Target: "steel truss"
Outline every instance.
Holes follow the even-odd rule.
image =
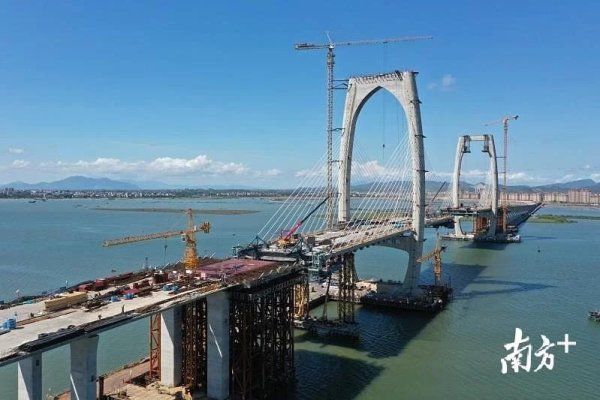
[[[149,382],[155,381],[160,379],[160,366],[161,362],[160,357],[161,351],[160,347],[161,339],[161,315],[158,313],[150,316],[150,332],[149,337],[150,341],[149,346],[149,364],[150,362],[148,378]]]
[[[206,346],[207,340],[207,306],[206,297],[183,306],[182,325],[182,377],[183,385],[192,393],[206,388],[207,366],[207,351]]]
[[[304,319],[308,317],[309,313],[309,278],[308,274],[305,274],[300,282],[297,283],[294,288],[294,319]]]
[[[305,278],[299,275],[276,280],[256,288],[238,289],[232,293],[232,299],[230,309],[230,333],[231,370],[230,389],[231,398],[244,400],[269,398],[294,379],[294,349],[293,326],[295,295],[295,287]]]
[[[356,281],[355,260],[354,253],[347,253],[343,255],[342,264],[339,273],[339,284],[338,307],[338,318],[340,322],[347,323],[355,323],[355,289]]]

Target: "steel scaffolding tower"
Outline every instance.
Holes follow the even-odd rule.
[[[183,384],[191,393],[206,388],[207,368],[207,351],[206,346],[207,340],[207,306],[206,297],[184,306],[183,305],[182,332],[182,378]]]
[[[342,263],[339,274],[339,281],[338,285],[339,289],[338,302],[338,318],[341,323],[355,323],[355,317],[354,308],[355,304],[355,286],[356,282],[355,259],[354,253],[348,253],[343,255]]]
[[[268,398],[291,382],[294,376],[294,343],[293,338],[294,288],[303,278],[297,277],[277,282],[269,283],[258,288],[246,289],[239,289],[233,292],[230,310],[231,338],[231,371],[230,390],[231,398],[244,400]]]

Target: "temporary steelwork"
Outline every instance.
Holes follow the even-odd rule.
[[[356,281],[355,260],[354,253],[347,253],[342,256],[342,263],[339,274],[338,314],[338,320],[342,323],[355,323],[355,289]]]
[[[245,400],[264,398],[274,395],[276,390],[284,389],[287,384],[291,382],[294,376],[294,343],[293,336],[294,288],[304,278],[299,275],[292,279],[286,278],[278,279],[255,288],[242,288],[235,290],[232,294],[230,309],[231,339],[230,343],[231,363],[230,398]]]
[[[182,327],[182,378],[183,384],[192,394],[206,388],[207,368],[207,352],[206,348],[207,328],[207,324],[206,317],[207,313],[206,298],[202,298],[192,303],[187,304],[183,306]]]
[[[149,337],[150,341],[149,360],[149,369],[148,380],[152,382],[160,379],[160,367],[161,363],[160,359],[161,351],[160,347],[161,339],[161,316],[159,312],[150,316],[150,332]]]
[[[294,289],[294,295],[295,299],[294,304],[294,319],[304,319],[308,317],[309,311],[310,294],[309,289],[309,278],[308,274],[304,274],[302,278],[296,285]]]

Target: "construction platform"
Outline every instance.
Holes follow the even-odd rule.
[[[415,295],[401,295],[380,293],[372,292],[362,297],[361,301],[363,305],[374,306],[378,306],[403,310],[410,311],[414,311],[432,313],[436,313],[442,311],[451,299],[452,295],[452,290],[449,286],[421,285],[418,287],[422,289],[422,293]]]
[[[295,320],[294,323],[294,328],[300,329],[323,336],[333,336],[350,337],[355,338],[359,337],[360,331],[359,332],[360,326],[356,323],[348,323],[337,321],[323,320],[316,318],[307,318],[309,319]]]
[[[107,285],[103,289],[95,290],[92,281],[84,282],[70,288],[71,294],[87,286],[89,290],[85,291],[87,300],[53,311],[47,311],[47,300],[54,300],[56,296],[37,296],[23,303],[9,305],[0,310],[0,320],[16,320],[15,328],[2,333],[0,343],[0,366],[12,363],[26,357],[33,352],[44,351],[64,345],[73,340],[111,329],[161,312],[170,308],[194,302],[215,293],[235,287],[253,287],[272,280],[299,271],[298,267],[282,264],[277,262],[245,259],[230,259],[226,260],[211,260],[196,271],[187,271],[183,265],[176,265],[163,270],[145,269],[120,275],[118,279],[99,279]]]

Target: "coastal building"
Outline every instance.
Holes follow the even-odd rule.
[[[588,189],[572,189],[568,191],[568,202],[578,204],[591,204],[591,191]]]

